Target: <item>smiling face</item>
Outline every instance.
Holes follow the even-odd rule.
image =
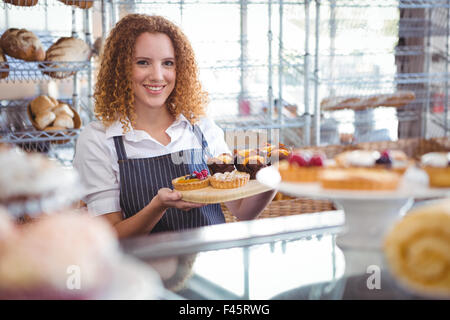
[[[164,107],[167,99],[175,87],[176,76],[175,53],[172,42],[166,34],[143,32],[136,40],[134,53],[131,79],[132,79],[135,102],[135,108],[138,115],[139,113],[147,108],[159,109]]]

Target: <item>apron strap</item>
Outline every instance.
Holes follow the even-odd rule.
[[[124,145],[123,140],[123,136],[115,136],[113,137],[116,151],[118,158],[119,161],[127,160],[127,156]]]
[[[198,125],[193,125],[192,128],[195,135],[202,147],[202,159],[203,157],[203,156],[206,152],[207,157],[212,157],[208,144],[201,130]]]

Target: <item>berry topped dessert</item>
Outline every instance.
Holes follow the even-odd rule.
[[[359,168],[386,169],[402,175],[412,163],[403,151],[399,150],[384,150],[380,152],[375,150],[353,150],[341,153],[336,156],[335,159],[337,166],[341,168]]]
[[[431,153],[424,154],[421,158],[421,167],[425,170],[428,175],[429,179],[429,183],[431,187],[450,187],[450,152],[429,152]]]
[[[283,160],[279,162],[278,167],[281,177],[283,181],[296,182],[314,182],[318,180],[318,175],[323,169],[325,165],[326,155],[319,153],[314,153],[304,150],[299,150],[291,153],[287,160]]]
[[[231,154],[223,153],[216,157],[210,158],[207,160],[207,164],[212,176],[216,173],[218,173],[231,172],[235,170],[234,162],[234,158]]]
[[[205,169],[199,172],[195,171],[191,174],[179,177],[172,180],[172,184],[175,189],[182,191],[194,190],[204,188],[209,185],[209,172]]]

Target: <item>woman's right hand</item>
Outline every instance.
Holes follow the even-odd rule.
[[[158,191],[157,197],[159,201],[161,206],[165,209],[172,207],[185,211],[190,210],[194,208],[199,208],[205,206],[205,204],[198,203],[194,203],[181,200],[182,198],[181,193],[176,190],[172,190],[168,188],[163,188]]]

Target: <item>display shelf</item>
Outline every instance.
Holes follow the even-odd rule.
[[[371,0],[339,0],[337,1],[333,1],[333,6],[339,8],[350,8],[354,7],[358,8],[369,7],[389,7],[410,9],[419,8],[450,8],[450,5],[447,0],[379,0],[375,1]]]
[[[3,9],[13,9],[18,8],[21,10],[41,10],[48,7],[64,7],[82,10],[86,10],[87,9],[82,9],[74,5],[68,5],[62,2],[55,0],[39,0],[38,3],[32,6],[19,6],[4,2],[5,1],[1,0],[0,4],[0,8]],[[90,8],[88,9],[93,9],[95,6],[95,2],[99,3],[103,0],[92,0],[93,3],[94,1],[94,5]],[[82,0],[79,1],[75,0],[73,1],[80,2],[86,2]],[[30,0],[25,0],[31,3],[32,1]]]
[[[240,130],[263,129],[275,129],[297,127],[301,127],[304,125],[305,121],[304,117],[298,116],[300,117],[287,118],[289,117],[282,117],[281,121],[277,119],[269,119],[267,115],[247,115],[243,116],[226,116],[214,119],[217,125],[219,125],[224,131],[231,130]]]
[[[80,132],[80,129],[72,129],[52,131],[44,131],[36,130],[31,123],[27,113],[27,107],[31,100],[14,100],[12,101],[1,101],[0,108],[0,143],[20,144],[24,143],[35,143],[36,148],[47,147],[44,142],[62,143],[66,143],[77,138]],[[70,105],[72,101],[68,99],[61,99],[60,101]]]

